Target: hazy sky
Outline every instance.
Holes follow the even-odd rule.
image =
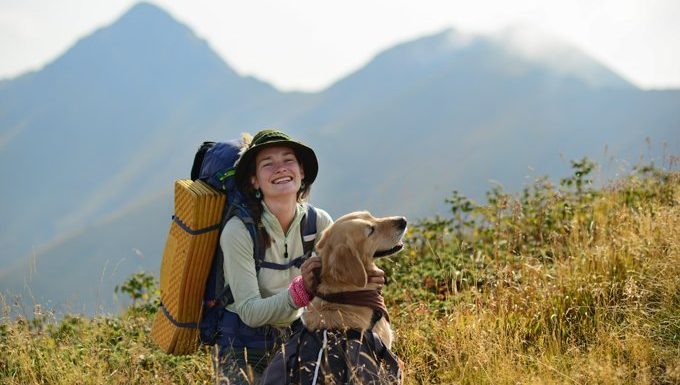
[[[378,52],[395,44],[451,27],[465,32],[490,33],[515,24],[533,25],[578,47],[638,86],[645,88],[680,88],[680,0],[571,0],[559,1],[537,0],[448,0],[352,0],[334,1],[312,0],[249,0],[245,1],[205,0],[153,0],[202,37],[239,73],[253,75],[284,90],[319,90],[365,64]],[[111,23],[137,1],[129,0],[0,0],[0,78],[7,78],[41,67],[98,27]]]

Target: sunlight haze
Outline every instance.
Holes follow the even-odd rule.
[[[463,1],[351,1],[338,2],[257,0],[246,2],[220,2],[201,0],[158,0],[151,2],[166,10],[208,42],[227,63],[243,75],[251,75],[268,82],[283,90],[317,91],[324,88],[367,63],[377,53],[395,44],[450,28],[467,33],[494,33],[518,26],[525,26],[543,31],[580,49],[641,88],[680,88],[680,51],[677,38],[680,34],[680,2],[672,0],[574,1],[567,2],[522,0],[510,2],[496,1],[467,2]],[[0,66],[0,79],[11,78],[31,70],[37,70],[63,53],[79,39],[114,21],[137,2],[128,0],[86,1],[82,0],[0,0],[0,48],[4,54]]]

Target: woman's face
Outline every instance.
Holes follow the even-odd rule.
[[[295,153],[291,148],[283,146],[272,146],[265,148],[258,152],[255,158],[255,175],[251,177],[251,183],[255,189],[260,189],[264,197],[273,198],[283,197],[289,195],[296,198],[304,176],[304,171],[297,159]]]

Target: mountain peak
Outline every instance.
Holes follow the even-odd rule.
[[[166,23],[171,22],[178,24],[180,23],[172,17],[168,12],[153,3],[143,1],[135,4],[122,15],[114,24],[125,24],[132,23],[136,24],[143,23],[149,23],[156,24],[160,22]]]
[[[165,83],[155,81],[156,85],[163,84],[170,86],[182,81],[191,82],[192,76],[200,76],[200,73],[219,73],[233,79],[239,76],[210,48],[206,41],[197,36],[189,27],[158,6],[148,2],[138,2],[111,24],[100,28],[91,34],[81,39],[65,53],[47,66],[46,70],[51,73],[58,72],[48,76],[61,79],[65,73],[75,82],[83,82],[89,84],[94,80],[98,83],[105,79],[116,84],[120,81],[127,82],[136,77],[143,79],[164,79]]]
[[[430,40],[437,41],[448,49],[461,49],[467,47],[478,37],[473,34],[463,32],[451,27],[443,30],[433,35],[424,37],[421,39],[425,40],[429,39]]]
[[[192,31],[182,23],[174,18],[171,14],[158,6],[148,2],[139,2],[134,5],[115,21],[109,28],[121,30],[126,30],[137,31],[141,34],[149,31],[162,30],[166,32],[193,35]]]
[[[137,12],[152,12],[164,14],[168,13],[160,7],[148,1],[139,1],[130,8],[126,13],[127,14]]]
[[[549,33],[534,25],[523,23],[508,26],[490,37],[514,55],[517,55],[531,62],[547,67],[560,74],[577,78],[589,85],[596,88],[604,87],[625,88],[633,87],[632,84],[577,47],[556,36]]]

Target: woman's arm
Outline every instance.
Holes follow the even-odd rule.
[[[270,297],[262,298],[259,288],[253,255],[253,244],[249,233],[242,221],[236,217],[229,220],[222,233],[220,241],[224,256],[224,271],[225,283],[230,286],[234,299],[234,304],[230,307],[237,313],[244,323],[252,327],[258,327],[266,324],[279,325],[289,325],[297,316],[299,311],[294,307],[288,290],[284,290]]]

